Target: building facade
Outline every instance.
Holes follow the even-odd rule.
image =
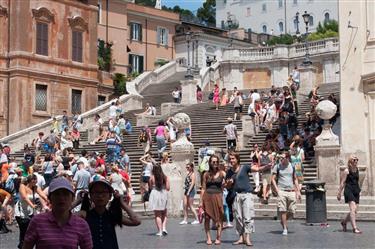
[[[38,123],[53,116],[62,114],[65,109],[69,114],[83,112],[97,106],[98,94],[108,94],[107,87],[101,86],[98,80],[97,53],[97,7],[78,0],[46,0],[42,1],[24,0],[0,0],[0,120],[0,135],[3,136]]]
[[[327,0],[323,1],[315,0],[234,0],[216,0],[216,25],[223,28],[230,24],[237,23],[240,28],[251,29],[252,32],[278,35],[287,33],[291,34],[295,34],[298,26],[301,33],[305,32],[305,25],[303,22],[302,14],[306,11],[311,15],[309,22],[309,30],[314,31],[320,21],[322,23],[326,20],[334,19],[338,21],[338,0]],[[298,25],[295,17],[297,12],[299,12],[299,23]]]
[[[137,5],[131,1],[115,0],[110,1],[104,0],[91,0],[90,3],[98,5],[98,38],[110,43],[112,43],[113,65],[113,72],[125,74],[134,72],[141,73],[144,71],[152,71],[162,63],[175,59],[174,35],[176,27],[180,22],[178,14],[171,12],[143,6]]]
[[[341,94],[341,155],[345,163],[350,154],[354,154],[359,157],[359,164],[366,167],[366,175],[362,189],[367,193],[371,195],[375,195],[375,15],[375,1],[339,1],[340,50]]]

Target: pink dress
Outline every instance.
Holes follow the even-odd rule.
[[[218,104],[220,101],[219,89],[218,87],[214,89],[213,103],[214,102],[216,104]]]
[[[226,106],[228,102],[228,98],[227,94],[223,94],[222,96],[220,105],[222,106]]]

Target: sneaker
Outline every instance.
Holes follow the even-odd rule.
[[[154,235],[159,236],[161,236],[159,237],[163,236],[163,233],[162,232],[159,232]]]
[[[195,221],[191,222],[191,225],[196,225],[201,223],[197,220],[193,220]],[[181,223],[180,222],[180,224],[181,224]]]
[[[288,230],[286,229],[284,229],[282,233],[283,237],[284,236],[288,235]]]
[[[179,224],[181,225],[185,225],[189,223],[185,220],[181,221]]]
[[[230,223],[228,223],[227,226],[227,228],[233,228],[233,225]]]
[[[168,234],[167,230],[163,230],[162,235],[164,236],[168,235]]]

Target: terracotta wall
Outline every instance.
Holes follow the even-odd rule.
[[[267,68],[255,68],[253,69],[246,69],[246,70],[243,74],[243,89],[248,89],[271,88],[271,71]]]

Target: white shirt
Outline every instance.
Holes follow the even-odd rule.
[[[251,94],[251,98],[253,105],[256,100],[260,99],[260,94],[256,92],[254,92]]]
[[[8,161],[7,155],[4,153],[2,153],[1,156],[0,163],[5,163],[3,162],[7,163]]]
[[[225,128],[226,134],[226,139],[229,140],[235,140],[237,138],[236,135],[235,131],[237,130],[236,125],[235,125],[233,123],[225,125],[224,130]]]
[[[41,188],[42,190],[45,185],[46,185],[45,178],[37,172],[34,172],[34,176],[35,174],[37,178],[37,186]]]
[[[179,91],[177,90],[178,91],[173,91],[172,94],[173,98],[179,98]]]
[[[79,162],[80,161],[84,163],[86,169],[87,167],[88,169],[89,165],[88,160],[84,157],[83,156],[79,158],[78,161]]]
[[[116,113],[117,107],[115,105],[111,105],[109,109],[109,116],[113,118],[114,117],[116,117]]]

